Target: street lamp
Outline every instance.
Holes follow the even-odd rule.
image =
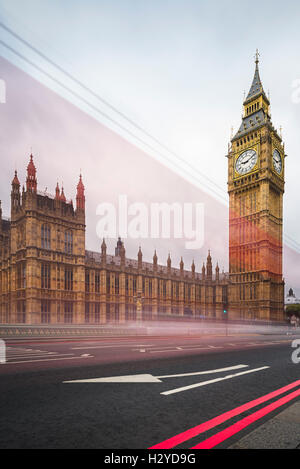
[[[228,312],[226,308],[227,307],[224,307],[223,312],[224,317],[226,326],[226,336],[228,336]]]

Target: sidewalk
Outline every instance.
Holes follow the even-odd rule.
[[[260,426],[228,448],[230,449],[300,449],[300,400],[290,406],[286,409]]]

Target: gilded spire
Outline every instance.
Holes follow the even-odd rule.
[[[259,96],[261,93],[265,98],[267,101],[268,99],[263,89],[262,83],[260,77],[258,63],[259,65],[259,59],[260,55],[257,48],[255,56],[255,71],[253,81],[247,96],[244,102],[244,104]]]
[[[231,143],[251,131],[252,132],[260,127],[271,119],[270,110],[270,102],[263,88],[259,72],[259,59],[260,55],[257,49],[254,58],[255,58],[255,70],[254,75],[250,89],[247,95],[244,99],[243,106],[244,111],[242,117],[242,122],[238,131],[231,140]]]

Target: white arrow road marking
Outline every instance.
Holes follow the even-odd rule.
[[[152,374],[141,374],[137,375],[119,376],[112,377],[100,378],[88,379],[68,381],[64,381],[64,383],[99,383],[103,382],[112,383],[144,383],[157,382],[161,382],[161,380],[156,377],[151,375]]]
[[[180,374],[172,375],[157,376],[157,378],[163,379],[164,378],[183,377],[200,375],[204,374],[221,373],[221,372],[233,370],[243,368],[248,367],[248,365],[244,365],[240,364],[242,365],[236,365],[234,366],[217,369],[210,370],[197,372],[191,373]]]
[[[198,383],[187,386],[182,387],[160,393],[163,395],[168,395],[184,391],[198,387],[204,386],[213,383],[229,379],[246,374],[255,372],[269,368],[271,368],[269,366],[266,366],[262,367],[246,371],[237,373],[232,375],[228,375],[224,377],[218,378],[211,380]]]
[[[150,374],[143,374],[135,375],[119,376],[99,378],[65,381],[62,383],[100,383],[104,382],[113,383],[139,383],[162,382],[161,379],[166,378],[181,377],[197,375],[215,373],[237,369],[241,368],[248,367],[248,365],[235,365],[235,366],[198,372],[182,374],[172,375],[158,376],[154,376]]]

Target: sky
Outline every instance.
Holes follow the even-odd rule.
[[[56,68],[6,30],[0,27],[0,39],[72,89],[71,93],[0,43],[0,55],[37,80],[137,146],[197,187],[203,188],[220,201],[227,204],[227,161],[225,157],[232,127],[236,132],[241,122],[243,94],[249,90],[254,72],[254,54],[258,47],[260,54],[260,73],[265,91],[270,91],[272,120],[276,129],[281,126],[286,149],[286,192],[284,206],[284,228],[288,243],[300,242],[298,197],[300,103],[293,98],[293,86],[300,77],[300,38],[300,3],[296,1],[269,1],[232,1],[156,0],[62,1],[50,0],[0,0],[0,21],[54,62],[64,69],[102,99],[93,97]],[[12,156],[11,167],[24,167],[24,154],[29,154],[31,147],[37,155],[41,150],[40,140],[31,137],[23,141],[24,151]],[[79,91],[102,110],[97,112],[73,94]],[[76,175],[84,165],[81,156],[72,160],[73,169]],[[65,179],[66,190],[72,191],[70,180]],[[131,122],[138,124],[138,130]]]

